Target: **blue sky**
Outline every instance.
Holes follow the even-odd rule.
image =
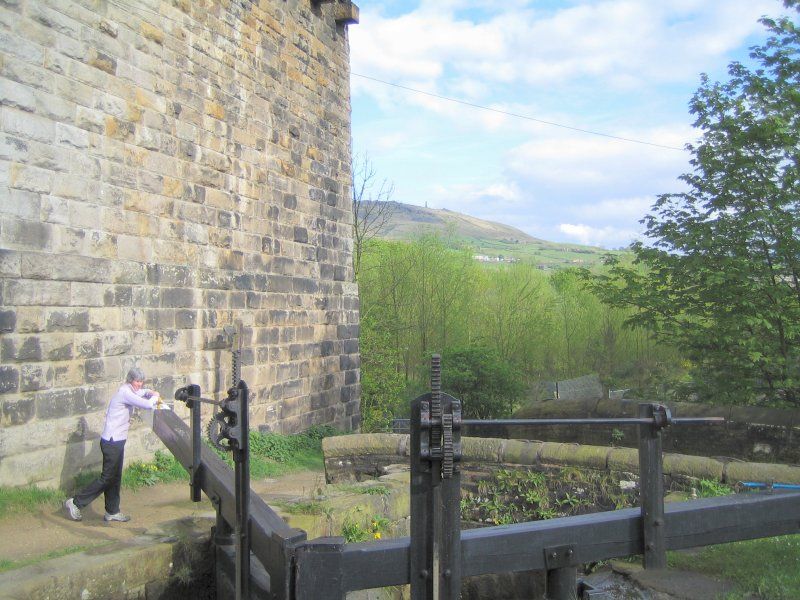
[[[355,153],[368,155],[379,176],[395,183],[394,201],[445,208],[512,225],[534,236],[548,240],[614,247],[626,245],[641,235],[640,219],[648,212],[657,194],[681,190],[676,177],[689,170],[689,155],[680,148],[697,138],[687,104],[703,73],[724,80],[729,61],[747,59],[747,49],[765,38],[758,17],[783,13],[778,0],[539,0],[362,0],[360,24],[350,27],[353,142]],[[625,142],[475,108],[373,81],[366,77],[527,117],[669,147]]]

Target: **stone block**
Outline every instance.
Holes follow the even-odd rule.
[[[505,463],[528,465],[538,464],[539,460],[539,453],[543,444],[542,442],[515,440],[504,440],[501,444],[499,456],[499,461]]]
[[[31,363],[20,365],[20,392],[27,392],[50,388],[53,383],[53,369],[51,365],[40,363]]]
[[[36,140],[41,142],[52,143],[55,138],[55,125],[51,120],[27,112],[3,107],[0,111],[0,126],[5,133],[18,136],[22,138]]]
[[[80,414],[80,410],[84,405],[86,397],[86,390],[83,388],[75,388],[71,389],[56,389],[37,392],[34,396],[35,408],[35,412],[37,419],[42,420],[55,419],[75,414]]]
[[[354,369],[360,368],[360,355],[354,354],[341,354],[340,357],[340,370],[344,371]]]
[[[0,333],[9,333],[15,331],[16,321],[16,311],[10,310],[4,310],[0,312]]]
[[[326,458],[354,456],[362,456],[371,454],[380,455],[392,455],[403,456],[401,448],[407,445],[407,435],[395,434],[376,434],[360,434],[329,437],[322,440],[323,452]]]
[[[3,423],[9,425],[21,425],[27,423],[34,417],[35,411],[34,399],[26,396],[22,397],[10,397],[2,399],[2,411]]]
[[[63,122],[57,122],[55,125],[55,141],[60,144],[78,149],[85,149],[89,147],[89,136],[86,130],[80,128]]]
[[[175,311],[175,326],[180,329],[192,329],[198,326],[197,310],[180,309]]]
[[[483,463],[485,462],[498,463],[503,452],[504,441],[498,439],[484,438],[462,437],[462,462],[470,462]],[[534,463],[535,461],[535,451],[534,453]]]
[[[175,327],[175,311],[168,309],[153,309],[145,311],[146,324],[148,329],[171,329]]]
[[[24,111],[33,112],[36,106],[36,100],[34,91],[28,86],[13,81],[5,80],[3,85],[0,89],[0,104]]]
[[[739,482],[772,482],[777,483],[800,484],[800,467],[796,466],[766,463],[738,462],[727,462],[724,467],[724,481],[730,485],[733,485]]]
[[[610,448],[595,446],[588,446],[576,444],[568,444],[548,442],[544,442],[541,449],[540,456],[541,462],[545,464],[564,465],[570,465],[595,469],[600,470],[605,470],[607,466],[607,459]]]
[[[75,358],[88,358],[97,357],[102,354],[102,335],[97,333],[88,333],[86,334],[76,334],[74,337]]]
[[[161,299],[162,307],[169,308],[184,308],[194,306],[194,290],[190,288],[163,288],[161,291]]]
[[[117,66],[117,60],[113,57],[106,54],[96,49],[91,49],[89,57],[88,64],[100,70],[112,75],[116,74]]]
[[[17,367],[9,365],[0,365],[0,394],[10,394],[20,391],[20,372]]]
[[[615,448],[610,450],[607,461],[608,469],[612,471],[637,472],[639,463],[638,450],[629,448]]]
[[[21,250],[49,252],[55,250],[54,240],[58,233],[57,228],[50,224],[33,221],[15,220],[4,220],[2,232],[0,238],[5,249],[11,249],[16,248]]]
[[[16,331],[21,334],[26,333],[35,333],[45,331],[45,309],[38,306],[16,306]]]
[[[61,361],[54,364],[53,369],[53,387],[57,388],[61,388],[79,386],[85,383],[85,375],[83,361]]]
[[[40,361],[43,357],[42,347],[40,337],[33,335],[28,336],[10,335],[6,335],[0,342],[0,361],[7,362]]]
[[[89,330],[90,317],[88,309],[82,308],[59,308],[45,311],[46,325],[46,330],[50,332],[79,331],[85,332]]]
[[[724,464],[717,460],[705,457],[669,453],[664,455],[663,460],[663,470],[665,474],[685,476],[716,481],[721,481],[723,478]]]

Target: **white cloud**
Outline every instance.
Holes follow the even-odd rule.
[[[407,133],[403,132],[393,132],[387,134],[378,136],[373,142],[373,147],[382,152],[390,151],[401,147],[408,143],[409,139]]]
[[[673,187],[676,177],[688,169],[688,155],[684,151],[627,142],[621,140],[566,131],[546,130],[542,127],[542,133],[510,151],[508,155],[509,175],[522,181],[533,182],[546,189],[558,189],[565,192],[581,189],[604,187],[618,191],[612,197],[631,189],[640,189],[644,179],[653,193],[667,192]],[[697,134],[687,126],[674,125],[651,129],[616,131],[612,133],[624,138],[642,140],[672,148],[679,148]]]
[[[628,88],[636,84],[665,82],[694,77],[711,62],[740,45],[747,36],[760,29],[756,21],[763,14],[776,11],[775,0],[709,0],[693,2],[678,1],[622,0],[587,1],[546,13],[535,9],[535,3],[503,3],[495,7],[494,16],[482,22],[472,22],[456,11],[487,3],[439,1],[422,3],[417,9],[395,18],[385,18],[376,10],[364,7],[360,26],[350,29],[352,71],[400,82],[411,80],[440,82],[452,76],[474,78],[478,81],[517,82],[531,84],[562,85],[582,79],[602,79],[603,84]]]
[[[648,195],[643,197],[603,199],[595,203],[583,204],[570,207],[569,212],[579,218],[593,222],[599,222],[606,221],[610,218],[627,220],[633,222],[641,218],[649,212],[656,198]]]
[[[584,245],[607,247],[615,247],[626,246],[635,239],[641,237],[641,230],[618,228],[612,226],[598,227],[593,227],[583,224],[575,224],[563,223],[559,225],[559,231],[574,242]]]
[[[773,0],[572,0],[546,3],[520,0],[408,0],[409,10],[402,10],[407,0],[378,0],[362,7],[361,24],[349,29],[353,72],[534,119],[526,120],[380,84],[356,76],[352,78],[354,140],[374,157],[380,173],[396,183],[396,200],[446,208],[515,226],[538,237],[613,246],[625,245],[641,232],[638,221],[648,212],[657,194],[681,190],[677,176],[690,170],[687,152],[622,141],[552,126],[556,123],[679,149],[696,138],[686,104],[703,71],[723,79],[725,65],[763,32],[757,17],[781,12],[780,3]]]

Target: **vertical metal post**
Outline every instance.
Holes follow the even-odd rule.
[[[230,589],[226,583],[228,581],[224,573],[224,563],[228,560],[226,554],[225,547],[229,547],[233,546],[234,542],[232,531],[230,527],[223,517],[219,505],[219,499],[216,498],[215,506],[216,508],[216,522],[214,530],[214,553],[216,598],[224,598],[229,596]]]
[[[638,441],[639,461],[641,518],[644,547],[643,561],[645,569],[659,569],[667,567],[664,525],[664,494],[661,432],[655,421],[655,404],[639,404],[638,416],[653,419],[652,423],[639,425],[638,429],[639,437]]]
[[[433,579],[431,575],[431,568],[433,561],[433,534],[431,508],[433,504],[433,489],[430,476],[431,466],[429,461],[421,456],[421,443],[422,433],[421,412],[429,413],[430,394],[417,398],[412,402],[410,420],[410,518],[410,570],[409,577],[411,589],[411,600],[433,600]]]
[[[454,465],[451,476],[441,479],[442,471],[439,471],[440,481],[438,488],[439,492],[434,514],[435,521],[439,523],[438,540],[438,557],[440,584],[440,594],[436,600],[458,600],[461,595],[460,508],[460,472],[458,465]],[[453,407],[458,401],[453,399],[449,396],[442,395],[444,419],[450,418],[452,426]],[[444,428],[443,448],[447,451],[453,453],[452,439],[448,443],[447,438],[448,427]],[[460,406],[457,411],[460,415]]]
[[[249,600],[250,566],[250,544],[249,531],[250,527],[249,510],[250,477],[249,472],[249,446],[248,389],[246,383],[240,380],[237,384],[239,408],[239,426],[241,430],[241,440],[233,451],[235,474],[236,506],[236,519],[234,532],[236,548],[236,600]]]
[[[546,595],[547,600],[575,600],[577,597],[577,571],[576,567],[565,567],[561,568],[547,570]]]
[[[201,403],[198,401],[191,401],[190,407],[191,421],[192,449],[192,462],[190,476],[190,499],[195,502],[200,502],[202,498],[201,494],[202,490],[200,477],[201,473],[201,439],[202,435],[201,412]],[[187,390],[189,396],[198,398],[201,397],[201,388],[197,385],[188,385]]]
[[[441,377],[439,357],[435,355],[432,362],[431,393],[413,400],[410,420],[411,466],[411,521],[410,576],[412,600],[459,600],[461,587],[460,518],[460,473],[454,463],[460,451],[460,402],[441,392]],[[446,472],[443,478],[443,464]]]

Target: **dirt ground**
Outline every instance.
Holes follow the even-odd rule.
[[[215,514],[210,502],[204,495],[200,503],[190,501],[188,481],[142,488],[136,491],[122,490],[121,511],[131,516],[131,521],[124,523],[106,523],[103,519],[104,510],[102,496],[82,510],[84,520],[77,522],[67,519],[63,508],[46,507],[30,514],[8,516],[0,520],[0,560],[18,561],[35,558],[72,547],[96,547],[146,534],[152,535],[163,533],[170,523],[187,517],[212,519]],[[317,488],[324,485],[324,474],[321,470],[294,473],[274,479],[251,481],[251,488],[267,501],[308,497]]]

